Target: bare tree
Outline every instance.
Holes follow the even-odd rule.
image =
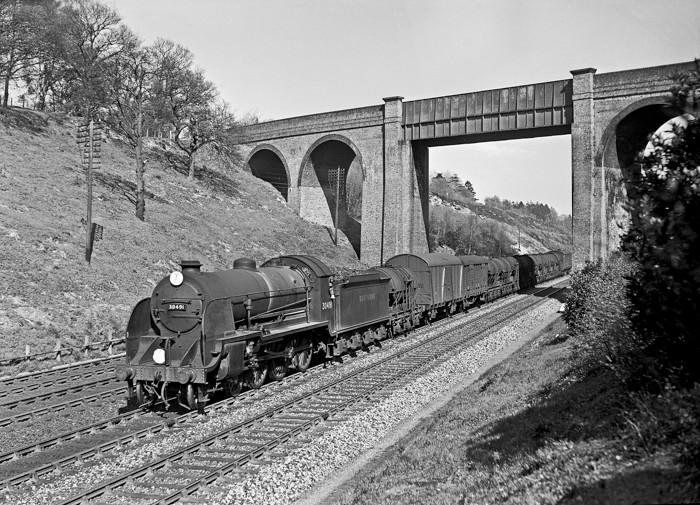
[[[213,84],[205,79],[202,71],[188,71],[182,78],[183,87],[177,97],[172,103],[172,123],[175,129],[175,141],[179,148],[188,155],[188,175],[190,179],[194,178],[195,172],[195,156],[201,147],[209,143],[213,133],[213,121],[212,106],[216,95]]]
[[[65,8],[66,16],[66,32],[61,50],[62,56],[69,68],[71,83],[71,100],[76,108],[87,118],[93,118],[101,106],[107,102],[104,78],[106,65],[120,54],[124,47],[130,43],[132,35],[122,23],[116,11],[94,0],[69,0]]]
[[[154,70],[152,52],[148,49],[142,47],[136,37],[132,36],[119,54],[107,68],[108,81],[107,86],[109,101],[103,115],[110,128],[124,136],[130,146],[134,149],[135,157],[136,189],[134,201],[136,217],[143,221],[145,217],[145,183],[144,179],[145,163],[143,156],[143,141],[146,131],[146,119],[153,116],[152,97],[152,90]]]
[[[48,97],[51,97],[54,104],[63,102],[67,93],[66,87],[68,67],[61,54],[60,49],[63,45],[67,26],[67,17],[58,0],[42,0],[37,7],[34,18],[37,22],[35,28],[37,36],[35,63],[24,70],[21,76],[27,95],[34,97],[36,110],[46,110]]]
[[[229,142],[227,132],[236,122],[226,103],[218,99],[217,92],[214,85],[205,78],[202,71],[193,69],[193,58],[191,53],[184,47],[171,41],[160,39],[154,45],[154,54],[156,62],[157,96],[157,104],[156,109],[159,117],[171,124],[175,131],[174,139],[176,144],[188,157],[188,176],[192,179],[195,175],[195,158],[200,149],[208,145],[214,145],[220,153],[234,154],[235,150]]]
[[[1,0],[0,5],[0,74],[3,83],[2,106],[8,107],[10,83],[19,77],[21,73],[35,64],[39,49],[40,38],[37,33],[40,25],[37,21],[37,2],[25,2],[18,0]]]

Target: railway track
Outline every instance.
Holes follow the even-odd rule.
[[[148,410],[139,408],[65,432],[0,454],[0,479],[0,489],[19,485],[77,461],[83,461],[172,428],[172,427],[190,422],[198,418],[201,414],[193,410],[181,415],[154,414]],[[236,397],[212,404],[206,408],[206,414],[210,415],[230,408],[234,405],[239,408],[248,406],[259,400],[261,396],[272,396],[276,390],[288,387],[300,380],[310,380],[323,369],[323,364],[309,369],[305,374],[294,374],[286,377],[284,381],[267,384],[264,390],[248,390]],[[65,454],[47,464],[48,451],[56,449]],[[26,458],[34,454],[37,458]],[[122,387],[119,392],[124,392]]]
[[[0,428],[12,424],[30,421],[42,416],[55,414],[59,412],[71,409],[78,409],[83,408],[91,404],[110,399],[124,394],[124,387],[118,387],[85,396],[81,396],[76,399],[72,399],[58,403],[54,403],[30,410],[24,410],[19,413],[7,415],[4,417],[0,417]]]
[[[80,380],[81,377],[88,377],[91,373],[102,370],[106,366],[113,366],[121,361],[124,357],[124,352],[113,356],[103,358],[99,358],[53,368],[49,370],[38,371],[0,379],[0,398],[18,391],[31,391],[48,384],[60,384],[70,380]]]
[[[11,378],[0,380],[0,427],[33,420],[41,416],[51,415],[70,409],[80,409],[100,401],[108,400],[122,393],[123,389],[114,378],[114,365],[123,359],[123,354],[107,358],[103,358],[47,371],[43,371]]]
[[[112,397],[119,393],[124,391],[123,385],[119,384],[113,375],[67,387],[52,390],[31,396],[24,396],[0,401],[0,427],[19,421],[27,421],[39,415],[61,411],[70,406],[84,404],[89,400],[93,401]],[[91,391],[90,396],[83,395],[87,391]]]
[[[488,313],[471,320],[468,330],[461,326],[420,341],[389,356],[256,415],[149,463],[105,481],[96,486],[70,498],[61,503],[109,503],[115,498],[162,503],[173,503],[226,475],[238,472],[246,472],[245,465],[260,458],[339,413],[363,406],[378,396],[389,394],[392,388],[447,359],[454,354],[455,349],[479,339],[547,299],[547,295],[555,292],[559,288],[548,288],[534,297],[515,302],[500,313]],[[13,479],[0,484],[3,488],[22,480]]]

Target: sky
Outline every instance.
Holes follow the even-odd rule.
[[[244,0],[106,0],[147,44],[159,37],[171,39],[193,51],[195,60],[237,114],[253,113],[263,121],[383,103],[382,97],[399,95],[409,100],[570,78],[570,70],[594,66],[599,73],[688,61],[700,56],[700,0]],[[503,198],[546,202],[562,213],[571,213],[570,135],[553,137],[436,148],[430,150],[430,172],[454,172],[472,182],[479,198],[496,194]]]

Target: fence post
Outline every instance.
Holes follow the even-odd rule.
[[[87,358],[89,354],[89,351],[90,339],[89,335],[85,335],[84,338],[84,347],[83,345],[84,356]]]
[[[110,357],[113,353],[113,330],[110,326],[108,329],[107,335],[108,341],[108,349],[107,347],[108,354]]]
[[[25,349],[25,360],[29,361],[31,353],[30,346],[29,344],[26,344]]]
[[[56,342],[54,350],[56,354],[56,358],[55,359],[60,362],[62,360],[61,351],[61,342],[59,337],[57,340],[56,338]]]

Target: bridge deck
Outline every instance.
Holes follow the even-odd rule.
[[[547,128],[570,125],[573,119],[572,106],[572,80],[568,79],[541,83],[404,102],[403,126],[404,140],[421,140],[538,128]]]

